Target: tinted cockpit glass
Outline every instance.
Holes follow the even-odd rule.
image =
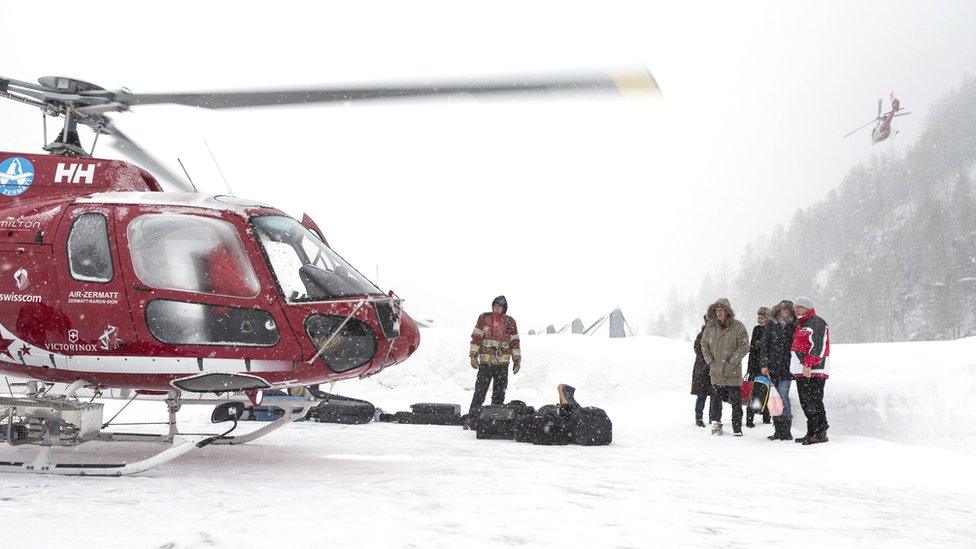
[[[314,234],[294,219],[282,216],[263,216],[252,218],[252,222],[285,298],[290,302],[311,301],[353,296],[382,294],[382,292],[327,246]]]

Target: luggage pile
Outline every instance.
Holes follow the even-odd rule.
[[[461,406],[457,404],[437,403],[419,403],[411,405],[411,412],[404,411],[392,413],[379,412],[378,421],[383,422],[402,424],[462,426]]]
[[[592,446],[610,444],[612,440],[612,422],[604,410],[596,407],[584,407],[578,404],[574,397],[575,389],[567,385],[559,385],[557,389],[559,396],[559,404],[542,406],[537,410],[521,401],[515,400],[503,405],[484,406],[477,418],[467,418],[467,426],[475,430],[477,439],[500,440],[512,440],[540,445],[565,445],[572,444]]]

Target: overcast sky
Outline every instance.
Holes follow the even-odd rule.
[[[375,1],[354,3],[130,2],[2,2],[1,75],[23,80],[58,74],[140,92],[251,88],[647,66],[666,95],[662,102],[648,99],[471,100],[358,105],[353,107],[298,107],[216,112],[171,106],[141,107],[115,117],[120,127],[171,165],[181,157],[199,186],[216,194],[227,191],[203,144],[210,143],[236,195],[268,201],[298,216],[305,210],[317,220],[335,249],[383,287],[397,290],[414,314],[466,326],[502,292],[523,329],[567,322],[579,314],[587,322],[618,305],[643,329],[672,286],[685,293],[697,290],[705,270],[737,257],[745,245],[838,185],[849,168],[873,154],[902,151],[919,133],[931,103],[976,70],[976,3],[964,0],[903,2],[490,2]],[[0,150],[38,152],[43,142],[37,110],[4,100],[0,105]],[[841,135],[875,116],[877,99],[893,88],[913,115],[897,120],[901,132],[893,142],[871,146],[868,130],[844,140]],[[116,157],[114,150],[100,143],[95,156]]]

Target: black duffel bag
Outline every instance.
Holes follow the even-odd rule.
[[[609,445],[612,441],[612,422],[604,410],[596,407],[582,407],[572,411],[569,421],[569,429],[574,444],[590,446],[603,445]]]
[[[537,445],[566,445],[572,443],[570,427],[568,423],[572,407],[565,405],[548,405],[540,408],[537,412],[523,416],[518,423],[514,439],[520,442],[530,442]]]

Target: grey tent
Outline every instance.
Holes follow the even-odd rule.
[[[616,338],[631,337],[635,335],[628,322],[619,308],[616,308],[608,314],[602,317],[589,327],[585,333],[588,335],[607,335],[612,338]]]
[[[571,324],[572,328],[572,334],[581,334],[585,333],[585,328],[580,318],[576,318]]]

